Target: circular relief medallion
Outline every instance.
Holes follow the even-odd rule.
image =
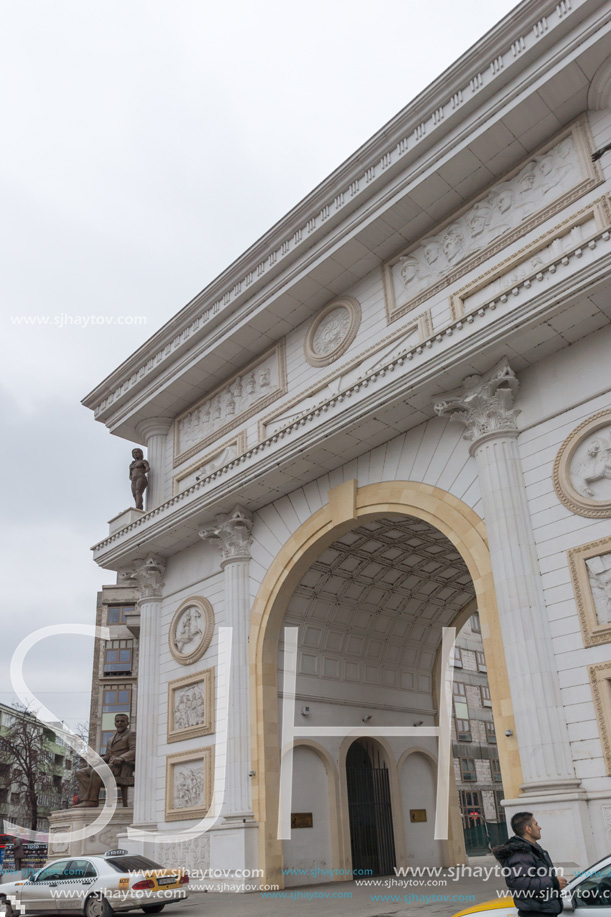
[[[605,410],[596,414],[577,427],[564,442],[556,458],[553,479],[557,495],[563,504],[574,513],[591,518],[611,517],[611,410]]]
[[[313,321],[307,333],[305,344],[305,355],[308,362],[314,366],[321,366],[329,364],[341,356],[348,348],[354,339],[360,325],[361,313],[360,305],[357,300],[352,297],[344,297],[329,304]]]
[[[204,597],[192,597],[183,602],[173,616],[169,633],[169,645],[170,651],[175,660],[184,665],[189,665],[200,659],[209,647],[212,637],[214,626],[214,613],[211,603]]]

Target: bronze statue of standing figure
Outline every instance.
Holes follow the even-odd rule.
[[[129,476],[131,483],[132,494],[134,498],[136,508],[142,510],[143,508],[143,494],[148,485],[148,480],[147,475],[150,471],[150,466],[147,460],[144,459],[143,450],[135,447],[132,451],[133,460],[130,464],[129,469]]]

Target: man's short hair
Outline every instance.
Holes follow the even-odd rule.
[[[533,817],[533,813],[527,812],[520,812],[513,815],[511,822],[511,828],[515,834],[521,837],[524,835],[526,827],[531,824]]]

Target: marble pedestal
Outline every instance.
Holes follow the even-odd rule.
[[[99,854],[118,847],[118,835],[124,833],[133,820],[133,807],[118,807],[109,824],[102,828],[92,836],[81,839],[62,838],[58,836],[70,831],[74,832],[92,824],[102,811],[102,807],[96,808],[75,808],[52,812],[49,817],[49,858],[68,856],[77,856]]]
[[[190,874],[189,889],[235,892],[255,891],[260,881],[258,875],[258,824],[250,817],[225,818],[205,833],[189,837],[187,829],[184,840],[163,843],[161,831],[158,839],[142,840],[128,837],[127,833],[118,837],[118,845],[132,854],[142,855],[164,866],[184,866]]]

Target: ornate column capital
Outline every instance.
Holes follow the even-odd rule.
[[[162,589],[164,585],[163,579],[166,569],[165,561],[152,553],[143,558],[137,558],[130,569],[123,571],[120,575],[120,579],[138,586],[139,592],[139,603],[160,600],[162,596]]]
[[[217,515],[216,522],[206,526],[199,532],[199,536],[205,541],[216,542],[220,550],[222,564],[232,561],[245,561],[250,559],[250,546],[252,542],[251,530],[253,523],[253,515],[238,504],[231,513]]]
[[[143,437],[147,445],[150,438],[154,436],[166,436],[173,422],[172,418],[168,417],[153,417],[142,420],[137,424],[136,429],[139,436]]]
[[[483,439],[495,434],[517,432],[516,418],[520,411],[512,406],[519,383],[507,359],[503,358],[498,365],[484,375],[477,374],[466,377],[461,388],[445,394],[442,400],[436,402],[434,408],[436,413],[441,416],[449,414],[451,420],[460,421],[466,426],[465,438],[473,443],[471,449]]]

